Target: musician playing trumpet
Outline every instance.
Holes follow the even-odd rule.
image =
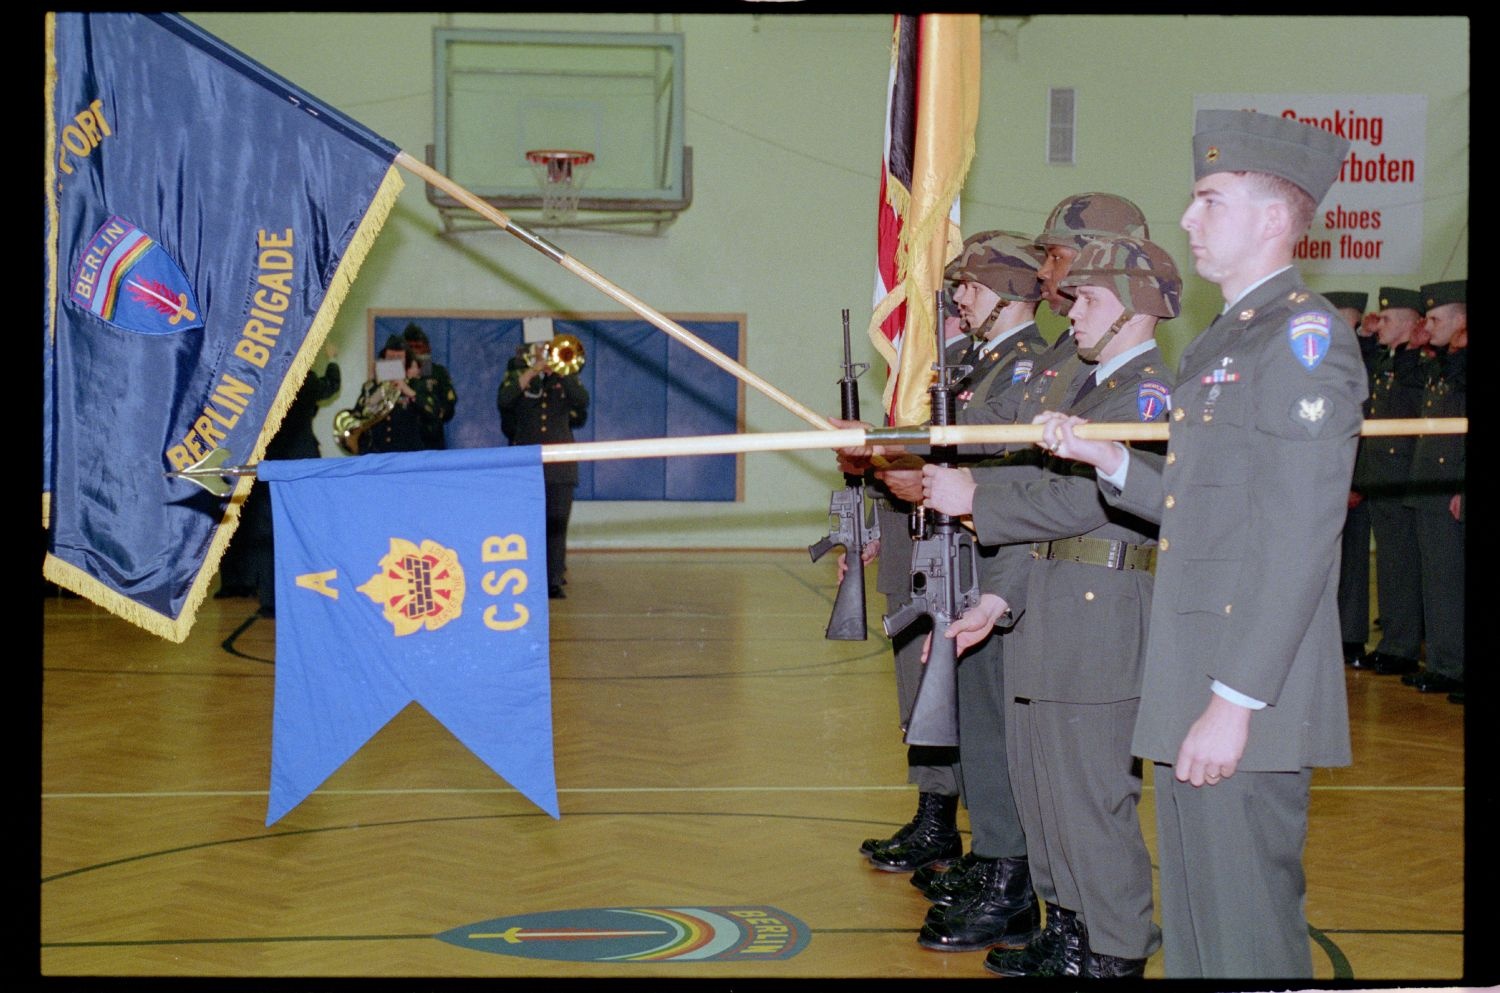
[[[442,429],[442,401],[432,377],[422,377],[420,356],[408,350],[406,343],[400,335],[391,335],[380,352],[376,377],[363,385],[355,411],[365,426],[362,430],[359,447],[361,453],[416,451],[429,447],[425,440],[435,429],[440,436]]]
[[[586,420],[590,396],[577,374],[583,363],[583,348],[576,338],[562,334],[548,343],[520,345],[503,378],[496,396],[502,430],[511,445],[566,443],[574,441],[573,428],[581,426]],[[579,473],[575,462],[544,463],[549,598],[563,598],[566,578],[566,534]]]

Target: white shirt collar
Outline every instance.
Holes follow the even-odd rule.
[[[1294,267],[1289,264],[1268,274],[1245,289],[1232,301],[1227,302],[1221,313],[1226,313],[1257,288],[1284,272]]]
[[[1094,373],[1096,384],[1101,382],[1129,361],[1156,346],[1156,341],[1153,337],[1128,349],[1120,354],[1096,366]]]

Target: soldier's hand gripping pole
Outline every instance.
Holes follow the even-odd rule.
[[[879,526],[872,512],[867,517],[864,476],[845,473],[843,487],[833,491],[830,503],[830,533],[807,549],[814,563],[834,547],[843,546],[846,565],[845,573],[839,585],[825,638],[831,640],[866,640],[867,624],[863,555],[867,543],[879,538]],[[843,377],[839,380],[841,419],[857,422],[861,418],[857,379],[869,366],[865,363],[853,364],[850,343],[849,309],[842,310],[844,346]]]
[[[931,531],[914,539],[909,602],[895,613],[884,618],[885,634],[894,636],[924,614],[932,620],[931,644],[911,714],[907,718],[904,741],[912,745],[949,746],[958,744],[958,720],[956,678],[956,642],[943,635],[949,625],[978,602],[977,550],[972,536],[951,517],[929,508],[925,516]],[[954,393],[941,341],[937,349],[936,378],[930,389],[933,425],[949,426],[956,421]],[[951,467],[957,455],[954,446],[933,447],[932,462]],[[942,296],[937,294],[937,327],[940,337],[943,326]]]

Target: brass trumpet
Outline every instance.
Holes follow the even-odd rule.
[[[528,364],[534,368],[544,367],[553,374],[560,375],[576,374],[585,364],[585,350],[579,338],[570,334],[558,334],[550,342],[532,342],[527,351]]]

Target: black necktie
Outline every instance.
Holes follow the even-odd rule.
[[[1097,384],[1096,375],[1092,369],[1085,376],[1083,381],[1073,399],[1073,406],[1076,407],[1083,397],[1087,395]]]

